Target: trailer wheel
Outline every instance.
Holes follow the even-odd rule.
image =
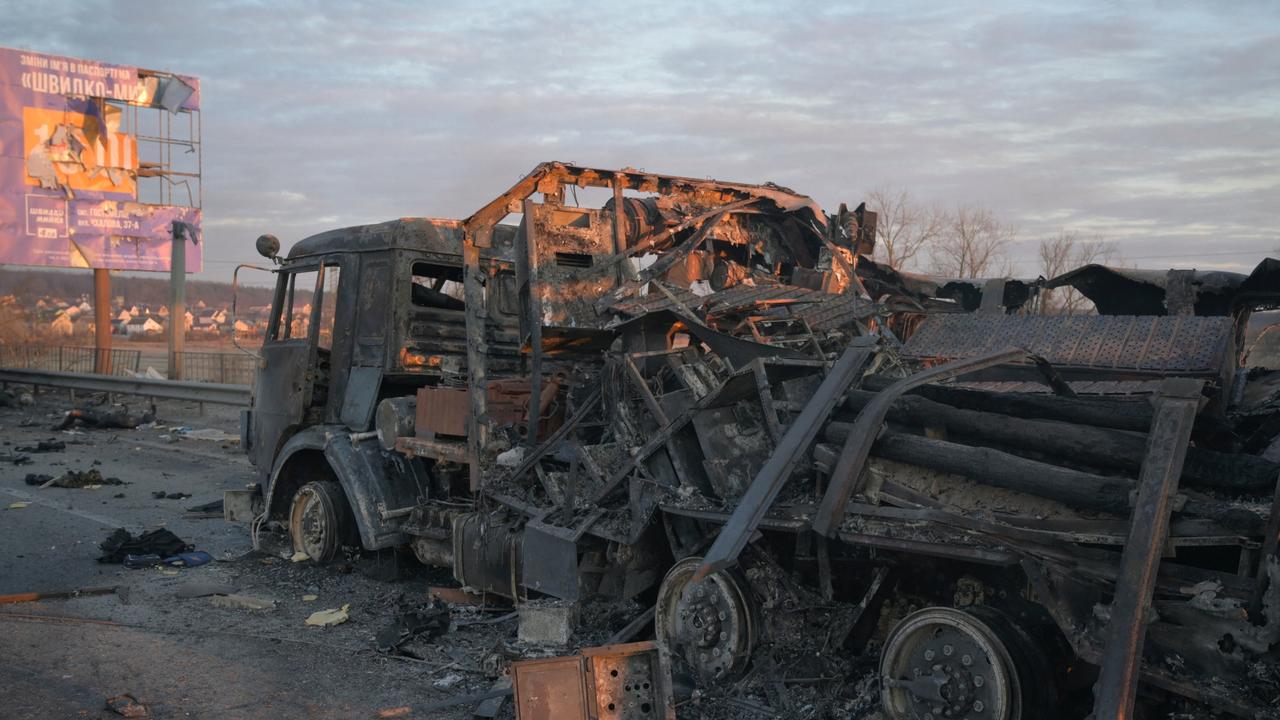
[[[880,666],[883,707],[892,720],[1019,720],[1023,717],[1042,717],[1036,709],[1024,704],[1023,682],[1006,641],[993,625],[973,613],[951,608],[933,607],[918,611],[901,620],[888,635],[883,648]]]
[[[678,562],[668,571],[660,586],[656,603],[655,626],[657,642],[666,651],[683,660],[702,682],[712,683],[732,676],[744,668],[756,643],[757,622],[745,579],[735,571],[719,571],[696,583],[691,578],[702,562],[702,557],[689,557]]]
[[[309,482],[297,490],[292,501],[289,526],[295,552],[304,552],[316,563],[328,563],[334,559],[342,545],[350,543],[354,537],[354,522],[344,494],[339,484],[331,480]]]

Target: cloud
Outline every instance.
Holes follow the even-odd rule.
[[[1154,266],[1193,261],[1199,253],[1219,264],[1233,260],[1210,252],[1272,252],[1280,243],[1280,11],[1274,3],[1215,5],[1173,2],[1122,9],[1103,2],[1033,8],[1012,0],[959,4],[853,2],[817,9],[800,4],[737,2],[631,6],[558,2],[453,4],[258,2],[140,6],[122,2],[22,4],[9,0],[0,44],[196,74],[202,78],[208,275],[225,278],[233,261],[253,259],[252,238],[273,231],[287,244],[326,228],[408,215],[465,216],[513,183],[539,161],[551,159],[792,186],[831,207],[885,183],[909,188],[922,200],[986,205],[1020,228],[1017,268],[1033,270],[1034,241],[1065,228],[1116,239],[1122,253]],[[1251,266],[1258,257],[1240,254],[1236,270]]]

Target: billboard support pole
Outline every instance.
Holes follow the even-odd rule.
[[[171,289],[169,327],[169,380],[183,380],[183,355],[185,335],[185,283],[186,277],[185,246],[187,239],[183,230],[176,224],[172,231],[171,270]]]
[[[94,268],[93,273],[95,341],[94,373],[109,375],[113,372],[111,365],[111,339],[110,275],[108,269]]]

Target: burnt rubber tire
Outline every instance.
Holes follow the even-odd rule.
[[[289,516],[289,528],[294,550],[304,552],[316,563],[327,563],[336,558],[342,546],[352,544],[355,539],[355,523],[342,488],[335,480],[309,482],[297,490],[291,504]]]
[[[968,720],[1050,720],[1056,717],[1056,698],[1047,660],[1027,633],[1002,612],[982,606],[962,609],[943,607],[925,608],[902,619],[887,635],[881,656],[882,708],[891,720],[922,718]]]

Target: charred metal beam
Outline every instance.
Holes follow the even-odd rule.
[[[578,426],[602,396],[602,386],[598,383],[572,417],[564,423],[543,442],[527,454],[519,466],[512,472],[511,477],[519,477],[530,470],[539,460],[556,447],[558,443],[574,429]]]
[[[630,356],[624,354],[623,363],[629,377],[656,421],[659,427],[664,427],[668,425],[670,420],[654,396],[645,379]]]
[[[527,420],[526,445],[532,447],[537,444],[540,418],[542,369],[542,311],[538,284],[539,264],[537,251],[536,208],[532,200],[526,199],[523,204],[523,220],[518,238],[523,246],[525,266],[525,284],[521,291],[526,299],[527,323],[531,356],[530,369],[531,402]]]
[[[467,344],[467,368],[470,408],[470,413],[467,422],[467,455],[469,467],[469,484],[473,492],[481,487],[483,476],[480,460],[481,450],[487,445],[487,358],[485,298],[484,278],[480,265],[480,248],[474,231],[468,228],[464,234],[463,255],[463,276],[466,330],[470,340]]]
[[[1203,380],[1177,378],[1164,381],[1155,399],[1155,414],[1140,475],[1137,502],[1133,512],[1130,532],[1122,556],[1096,691],[1094,717],[1101,718],[1131,718],[1135,704],[1152,597],[1161,559],[1166,546],[1175,496],[1195,417],[1199,409]]]
[[[1269,560],[1276,555],[1277,547],[1280,542],[1280,479],[1276,484],[1268,522],[1265,530],[1255,578],[1255,583],[1249,606],[1250,619],[1256,624],[1263,624],[1263,600],[1269,584],[1269,576],[1267,569]]]
[[[891,405],[906,392],[921,385],[957,376],[976,370],[1019,359],[1027,355],[1024,350],[1010,349],[985,354],[977,357],[944,364],[902,379],[885,389],[860,412],[842,451],[814,520],[814,531],[830,538],[836,531],[846,503],[858,490],[863,468],[871,448],[884,426],[886,416]]]
[[[787,430],[781,441],[742,496],[730,520],[717,537],[695,574],[695,580],[734,564],[790,475],[795,465],[812,444],[822,425],[853,382],[860,377],[873,356],[874,348],[865,345],[851,344],[834,365],[810,400]]]

